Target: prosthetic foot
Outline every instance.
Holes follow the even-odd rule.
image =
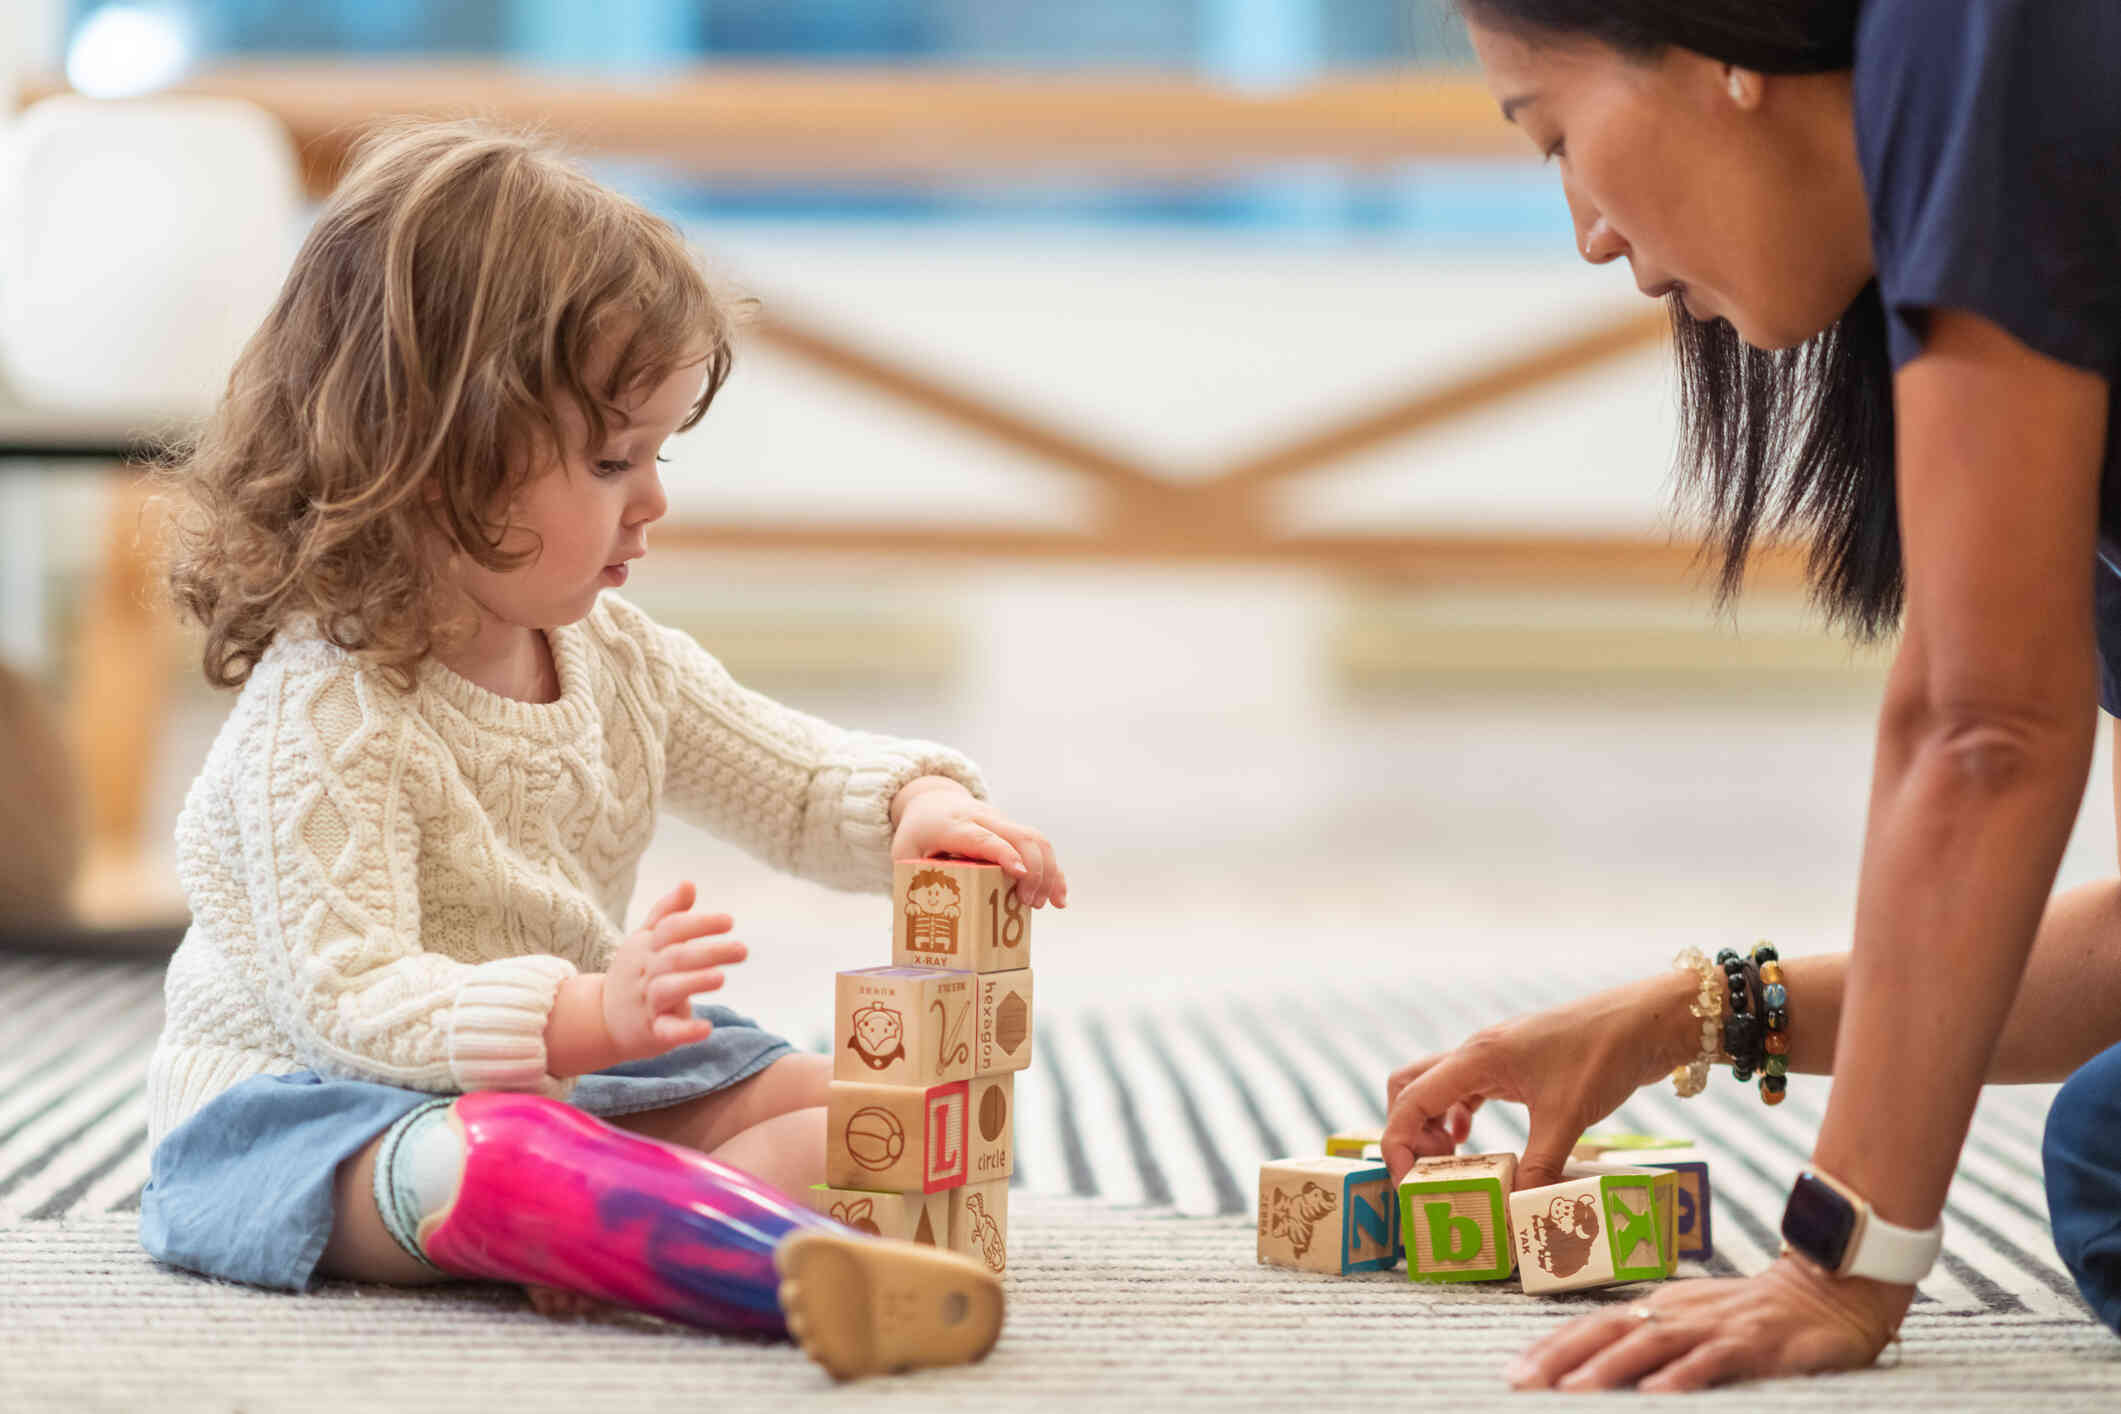
[[[863,1237],[736,1169],[694,1151],[637,1136],[556,1101],[521,1094],[477,1093],[414,1112],[388,1133],[377,1163],[377,1200],[387,1226],[425,1261],[454,1274],[566,1290],[704,1329],[790,1336],[837,1378],[979,1359],[998,1337],[1004,1301],[998,1280],[970,1260],[949,1252]]]

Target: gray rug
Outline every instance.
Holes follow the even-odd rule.
[[[983,1368],[832,1391],[794,1352],[639,1325],[552,1326],[501,1289],[424,1294],[338,1286],[310,1299],[268,1295],[157,1268],[141,1255],[131,1233],[147,1162],[139,1079],[160,1018],[158,967],[0,957],[0,1409],[487,1407],[580,1409],[598,1395],[633,1400],[738,1393],[997,1407],[1115,1395],[1143,1407],[1211,1398],[1248,1407],[1485,1397],[1500,1390],[1498,1371],[1531,1338],[1598,1297],[1552,1303],[1500,1288],[1416,1288],[1400,1278],[1318,1279],[1254,1266],[1249,1215],[1260,1160],[1318,1149],[1326,1129],[1376,1119],[1389,1067],[1554,994],[1554,984],[1437,983],[1277,996],[1188,995],[1075,1012],[1040,1007],[1037,1065],[1020,1080],[1011,1321],[1000,1352]],[[2032,1391],[2053,1407],[2121,1407],[2121,1342],[2090,1320],[2054,1253],[2044,1214],[2037,1142],[2050,1090],[2023,1086],[1986,1095],[1950,1198],[1946,1257],[1918,1295],[1900,1367],[1825,1385],[1847,1407],[2003,1408]],[[1615,1124],[1702,1136],[1712,1153],[1718,1254],[1705,1273],[1752,1272],[1769,1261],[1780,1202],[1818,1124],[1825,1085],[1801,1078],[1775,1111],[1723,1076],[1696,1102],[1645,1090]],[[1521,1113],[1491,1105],[1473,1136],[1481,1149],[1521,1145]]]

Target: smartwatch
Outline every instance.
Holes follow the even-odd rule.
[[[1942,1221],[1924,1231],[1901,1227],[1879,1218],[1857,1192],[1815,1168],[1800,1174],[1792,1189],[1781,1225],[1785,1251],[1795,1251],[1836,1277],[1858,1277],[1912,1286],[1931,1270],[1944,1242]]]

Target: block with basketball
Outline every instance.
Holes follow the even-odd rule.
[[[997,864],[932,858],[897,861],[894,866],[893,964],[989,972],[1022,970],[1030,966],[1031,909],[1021,904],[1014,881]]]
[[[970,972],[888,966],[843,971],[836,976],[834,1079],[887,1085],[923,1087],[969,1079],[972,1075],[976,975]]]
[[[970,1183],[949,1191],[947,1195],[949,1211],[949,1244],[952,1249],[977,1260],[995,1273],[1005,1272],[1007,1264],[1008,1181],[1003,1178],[980,1183]]]
[[[1676,1263],[1676,1175],[1670,1171],[1628,1166],[1572,1163],[1565,1169],[1563,1182],[1510,1195],[1508,1210],[1524,1290],[1534,1295],[1670,1277]]]
[[[1508,1201],[1516,1176],[1517,1159],[1512,1153],[1423,1157],[1401,1179],[1398,1194],[1401,1230],[1409,1280],[1429,1283],[1497,1281],[1507,1279],[1516,1269],[1517,1255],[1511,1239]]]
[[[835,1080],[828,1085],[826,1179],[831,1187],[881,1191],[920,1191],[930,1193],[964,1184],[968,1174],[967,1117],[968,1083],[963,1081],[923,1088],[879,1085]]]
[[[1576,1146],[1572,1156],[1581,1161],[1622,1163],[1638,1167],[1669,1170],[1677,1176],[1674,1221],[1678,1258],[1685,1260],[1708,1261],[1713,1255],[1713,1203],[1707,1154],[1686,1140],[1633,1135],[1588,1135]]]
[[[811,1208],[868,1235],[938,1247],[949,1245],[949,1189],[930,1194],[921,1192],[880,1192],[831,1187],[821,1184],[813,1186],[806,1192]]]
[[[978,994],[974,1047],[973,1075],[986,1076],[1022,1070],[1030,1064],[1033,1047],[1032,1001],[1032,973],[1030,969],[977,974],[976,983]]]
[[[974,1078],[970,1083],[968,1106],[968,1185],[1011,1177],[1013,1173],[1014,1085],[1015,1076],[1012,1072]]]
[[[1257,1260],[1263,1263],[1328,1274],[1386,1270],[1395,1264],[1399,1251],[1398,1210],[1393,1200],[1389,1173],[1381,1162],[1356,1158],[1322,1157],[1273,1160],[1260,1167],[1257,1225]]]

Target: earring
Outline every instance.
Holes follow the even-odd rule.
[[[1728,81],[1728,89],[1733,100],[1741,103],[1745,101],[1746,94],[1744,82],[1741,74],[1734,70],[1730,75]]]

